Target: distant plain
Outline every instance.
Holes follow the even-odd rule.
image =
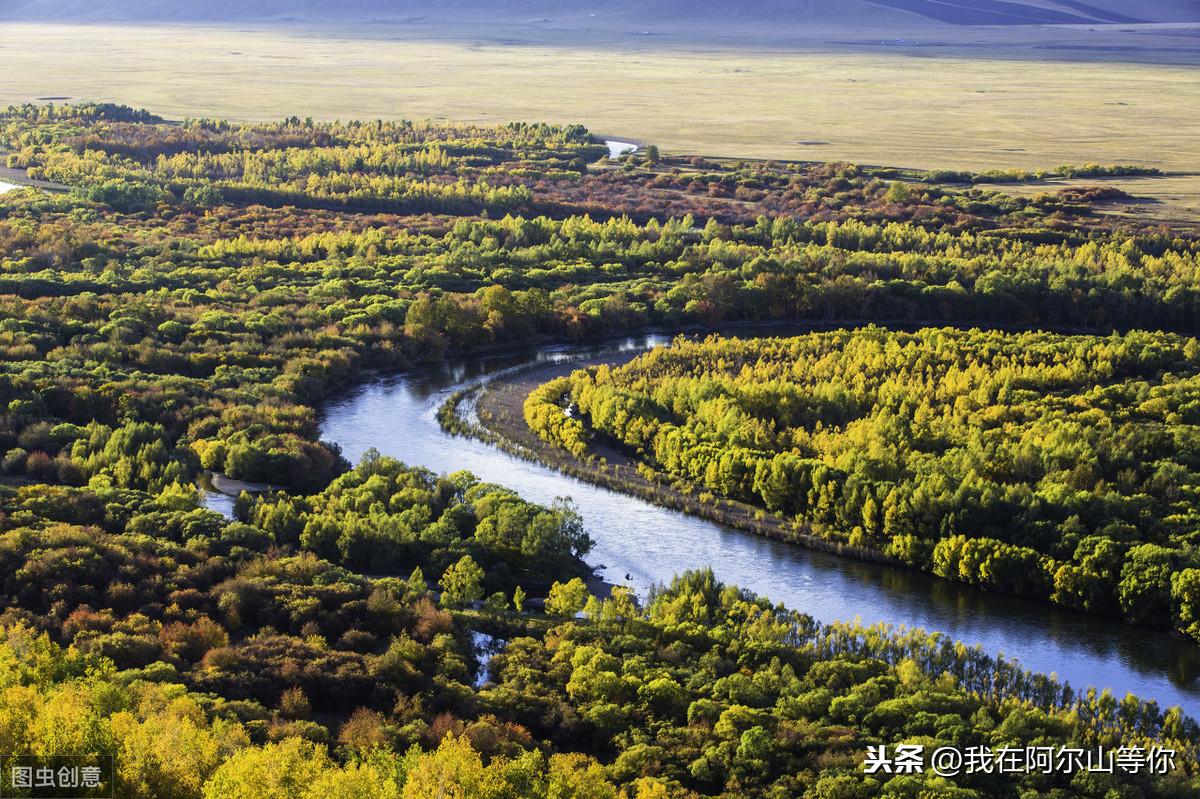
[[[664,151],[735,157],[849,161],[910,167],[984,170],[1010,167],[1032,169],[1087,162],[1147,164],[1179,175],[1163,181],[1136,181],[1138,195],[1163,199],[1139,210],[1148,218],[1181,214],[1195,217],[1200,206],[1200,68],[1187,65],[993,58],[981,47],[969,57],[841,47],[764,50],[691,43],[571,43],[569,35],[511,40],[481,32],[444,39],[418,28],[379,26],[217,26],[0,23],[0,104],[60,98],[115,101],[148,108],[170,118],[205,115],[254,120],[294,115],[322,118],[438,118],[484,122],[519,120],[581,123],[604,135],[657,143]]]

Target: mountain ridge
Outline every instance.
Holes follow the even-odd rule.
[[[475,21],[491,19],[512,22],[564,23],[597,21],[633,24],[719,25],[724,24],[779,24],[787,26],[877,25],[955,27],[967,26],[1084,25],[1091,26],[1200,23],[1200,1],[1192,0],[993,0],[761,0],[736,2],[661,0],[639,3],[628,0],[508,0],[450,0],[433,5],[419,0],[350,0],[333,4],[316,0],[191,0],[7,0],[0,9],[0,19],[37,21],[204,22],[229,21],[357,22],[454,22],[471,13]]]

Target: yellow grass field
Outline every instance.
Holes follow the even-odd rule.
[[[927,168],[1035,168],[1084,162],[1148,164],[1170,172],[1200,173],[1200,67],[1033,61],[847,52],[755,52],[660,45],[653,50],[556,42],[553,46],[405,38],[402,28],[383,26],[338,29],[289,26],[275,28],[0,24],[0,104],[56,97],[124,102],[175,118],[204,115],[260,120],[294,114],[319,118],[443,118],[469,121],[532,120],[582,123],[601,134],[655,142],[666,151],[749,157],[850,161]],[[1194,202],[1200,194],[1191,179],[1174,178],[1171,188],[1172,204]],[[1153,180],[1138,184],[1154,193]]]

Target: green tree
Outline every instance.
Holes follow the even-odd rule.
[[[469,555],[464,555],[444,572],[441,579],[442,589],[441,603],[446,607],[461,607],[471,602],[480,600],[483,596],[482,581],[485,573]]]
[[[555,581],[550,589],[548,597],[545,603],[545,609],[547,613],[567,617],[573,617],[583,609],[587,601],[589,594],[586,584],[581,578],[576,577],[565,583]]]
[[[1155,544],[1142,544],[1128,551],[1118,587],[1118,599],[1124,615],[1132,621],[1148,622],[1160,624],[1171,618],[1172,572],[1178,556],[1177,552]]]
[[[332,769],[333,765],[323,748],[299,738],[289,738],[260,748],[244,749],[234,754],[219,767],[204,787],[204,799],[294,799],[305,796],[307,791]]]
[[[1176,573],[1172,578],[1172,598],[1179,621],[1179,628],[1195,639],[1200,640],[1200,568],[1189,568]]]

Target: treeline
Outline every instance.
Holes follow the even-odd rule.
[[[115,105],[52,109],[31,106],[0,113],[0,136],[24,163],[80,163],[76,197],[12,192],[0,203],[0,467],[10,475],[77,486],[100,479],[114,486],[153,490],[206,467],[245,480],[316,491],[345,468],[335,448],[319,442],[313,404],[367,368],[398,368],[457,352],[536,339],[578,340],[654,327],[711,326],[744,319],[804,323],[879,318],[901,321],[1168,329],[1191,333],[1200,328],[1199,248],[1195,241],[1160,231],[1146,235],[1100,234],[1027,215],[1028,207],[960,209],[980,204],[973,196],[928,194],[844,165],[771,165],[672,159],[627,170],[596,167],[569,179],[548,178],[568,161],[591,160],[596,143],[580,128],[514,125],[479,128],[421,123],[315,123],[297,118],[248,126],[202,119],[176,126]],[[716,216],[637,221],[625,216],[474,216],[480,205],[508,203],[492,190],[542,203],[607,203],[608,192],[657,206],[665,195],[708,196]],[[353,174],[379,209],[396,200],[371,181],[411,181],[462,197],[452,216],[348,212],[346,189],[307,189],[340,174]],[[303,207],[272,208],[235,202],[221,181],[247,178]],[[736,225],[717,219],[734,206],[808,209],[810,217],[762,216]],[[888,208],[904,209],[923,222],[866,221]],[[177,181],[196,181],[181,198],[173,192]]]
[[[525,419],[535,433],[585,458],[595,437],[613,442],[669,478],[794,519],[805,532],[883,553],[935,574],[1152,626],[1172,626],[1200,639],[1200,481],[1196,478],[1200,455],[1200,344],[1193,338],[1141,332],[1103,337],[924,329],[914,334],[869,328],[780,339],[677,341],[615,369],[601,366],[548,382],[526,399]]]
[[[225,203],[256,203],[400,213],[501,213],[519,210],[527,214],[615,216],[628,215],[640,221],[691,214],[728,223],[749,223],[760,215],[798,215],[814,219],[897,220],[952,228],[1062,226],[1067,220],[1103,228],[1111,223],[1093,214],[1092,202],[1105,201],[1105,195],[1017,198],[980,189],[950,190],[938,176],[843,164],[784,163],[649,156],[625,159],[619,168],[606,160],[607,148],[581,127],[518,123],[488,126],[406,121],[320,122],[294,117],[274,123],[237,124],[222,120],[190,119],[177,124],[122,106],[87,104],[61,107],[13,106],[0,113],[0,145],[9,150],[8,166],[76,187],[83,196],[130,213],[153,210],[157,203],[209,208]],[[1073,175],[1127,174],[1131,167],[1068,167]],[[464,197],[462,183],[478,196]]]
[[[731,194],[732,203],[791,206],[791,198],[813,193],[812,218],[761,216],[743,225],[689,217],[637,222],[627,217],[449,216],[348,213],[344,202],[356,184],[326,191],[319,182],[346,173],[364,182],[367,205],[395,200],[371,181],[410,181],[461,194],[461,214],[532,192],[534,203],[563,201],[563,181],[545,177],[568,161],[590,160],[597,145],[581,128],[510,124],[483,128],[423,123],[317,123],[297,118],[249,126],[202,119],[176,126],[121,106],[26,107],[0,113],[0,138],[31,166],[59,159],[82,166],[60,177],[77,182],[79,197],[12,192],[0,204],[0,401],[0,466],[11,475],[78,486],[99,478],[114,486],[154,490],[204,467],[251,481],[316,490],[345,468],[334,447],[319,443],[313,404],[367,368],[399,368],[454,352],[545,338],[579,340],[658,326],[713,325],[740,320],[823,322],[853,319],[1196,330],[1200,325],[1199,247],[1193,240],[1167,235],[1100,235],[1048,224],[1029,231],[996,227],[1015,220],[992,208],[950,224],[819,218],[826,212],[869,216],[886,206],[924,212],[975,199],[902,190],[852,166],[719,163],[697,159],[575,173],[571,193],[604,186],[655,204],[684,180],[684,194]],[[330,207],[270,208],[233,201],[220,181],[245,179],[306,207],[340,196]],[[181,198],[172,192],[175,181],[197,181]],[[476,180],[489,182],[486,196],[475,193]],[[433,171],[454,170],[451,184]]]
[[[237,125],[219,121],[189,120],[179,126],[120,107],[85,106],[45,113],[38,106],[10,107],[0,118],[0,142],[12,150],[7,165],[28,170],[29,177],[75,186],[81,196],[125,212],[153,211],[159,203],[185,203],[204,208],[230,203],[412,213],[502,213],[527,207],[533,195],[526,185],[512,185],[508,170],[529,170],[577,178],[607,150],[581,127],[511,124],[485,128],[410,123],[316,123],[293,118],[280,123]]]
[[[931,183],[972,183],[976,184],[1034,182],[1057,178],[1073,179],[1078,178],[1094,178],[1162,176],[1161,170],[1153,167],[1126,164],[1102,165],[1094,163],[1088,163],[1077,165],[1061,165],[1053,169],[1028,171],[1019,169],[989,170],[982,172],[975,172],[956,170],[931,170],[919,173],[917,177]]]

